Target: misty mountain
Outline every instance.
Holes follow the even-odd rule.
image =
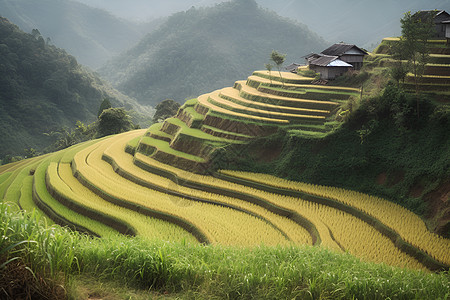
[[[312,30],[316,32],[325,39],[333,43],[343,41],[356,44],[360,46],[369,48],[378,44],[382,38],[389,36],[398,36],[400,32],[400,20],[405,12],[410,11],[439,9],[450,10],[450,0],[399,0],[395,1],[389,0],[323,0],[319,1],[313,0],[257,0],[258,4],[273,11],[282,16],[291,18],[305,24]],[[107,10],[116,15],[127,18],[145,20],[169,15],[182,10],[186,10],[193,6],[210,6],[221,2],[224,0],[168,0],[164,1],[152,0],[75,0],[80,2]]]
[[[63,50],[47,44],[42,36],[35,30],[32,35],[25,33],[5,18],[0,17],[0,144],[0,157],[9,154],[21,154],[25,148],[33,147],[41,150],[54,140],[43,135],[52,131],[59,130],[64,126],[73,128],[77,120],[88,123],[96,120],[99,107],[104,98],[109,98],[113,106],[123,106],[127,109],[142,113],[146,110],[134,100],[121,94],[105,83],[101,79],[78,64],[76,59],[68,54]]]
[[[279,0],[275,1],[267,0],[257,0],[261,5],[274,10],[281,15],[298,20],[306,24],[313,30],[327,40],[333,43],[343,41],[356,44],[362,47],[371,48],[377,46],[384,37],[395,36],[399,36],[401,32],[400,21],[405,12],[411,11],[441,9],[450,10],[450,0],[398,0],[394,1],[390,0],[324,0],[320,1],[312,0]]]
[[[24,31],[29,33],[34,29],[38,29],[45,38],[50,38],[52,43],[59,47],[66,49],[70,54],[75,56],[80,62],[93,68],[97,68],[109,59],[137,43],[141,37],[151,29],[154,24],[137,24],[120,19],[103,10],[91,7],[77,2],[65,0],[0,0],[0,16],[6,17]]]
[[[304,25],[283,18],[270,11],[260,8],[254,0],[235,0],[207,8],[193,8],[173,15],[160,27],[146,36],[140,43],[115,59],[99,70],[100,74],[113,83],[120,91],[137,99],[142,103],[154,105],[168,97],[182,103],[186,98],[193,97],[226,86],[232,85],[236,80],[247,78],[254,70],[263,69],[274,49],[287,54],[286,63],[288,64],[294,61],[303,61],[302,56],[313,51],[323,50],[328,44]]]

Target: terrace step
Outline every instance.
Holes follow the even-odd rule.
[[[222,181],[210,176],[209,180],[201,175],[178,169],[171,165],[165,164],[148,157],[138,154],[135,158],[134,163],[143,169],[153,174],[164,177],[180,186],[180,189],[188,189],[197,190],[203,193],[209,193],[234,198],[238,201],[245,201],[251,205],[255,205],[265,209],[278,216],[290,219],[299,226],[307,230],[311,237],[313,245],[320,245],[323,240],[327,241],[326,245],[334,249],[341,250],[332,240],[330,236],[329,230],[320,230],[325,226],[319,226],[318,222],[312,222],[297,212],[278,205],[270,197],[266,198],[262,198],[252,195],[249,191],[248,193],[241,187],[230,189],[227,182],[222,182],[217,185],[209,181]],[[315,228],[317,223],[319,228]],[[194,192],[196,195],[198,192]]]
[[[324,85],[304,84],[298,84],[284,83],[284,84],[280,81],[271,80],[255,75],[250,75],[247,80],[247,84],[255,88],[257,88],[262,84],[266,86],[282,88],[288,90],[314,89],[319,89],[330,92],[360,93],[360,90],[356,88],[345,87],[333,86]]]
[[[422,77],[418,79],[419,83],[419,84],[424,85],[422,84],[429,85],[433,85],[431,84],[440,85],[445,85],[450,86],[450,76],[445,76],[439,75],[441,76],[429,75],[423,75]],[[410,83],[414,83],[414,75],[410,74],[408,74],[405,79],[406,79],[406,82]]]
[[[215,177],[232,182],[268,192],[285,196],[291,196],[335,208],[347,213],[365,222],[370,225],[393,242],[394,246],[402,252],[415,258],[419,262],[432,271],[448,270],[449,266],[450,258],[447,251],[449,243],[433,233],[428,231],[427,227],[420,218],[402,207],[395,205],[382,199],[375,199],[375,201],[369,196],[363,194],[346,197],[341,196],[334,190],[323,187],[316,189],[312,188],[306,184],[280,179],[270,175],[265,178],[257,180],[258,174],[254,174],[246,172],[223,171],[215,174]],[[411,219],[414,230],[409,230],[404,228],[404,223],[398,220]],[[391,219],[383,217],[388,210],[392,210],[398,216],[395,221]],[[438,249],[428,249],[428,243],[434,243],[439,244]],[[374,210],[366,209],[374,204],[375,202],[378,209],[384,206],[384,209]],[[424,236],[427,236],[428,241],[424,242]],[[433,253],[440,258],[433,257]],[[420,236],[416,235],[420,230]],[[281,184],[276,183],[278,180]],[[414,240],[411,244],[411,239]]]
[[[117,145],[112,145],[105,150],[102,158],[110,164],[119,175],[141,186],[167,194],[168,198],[172,196],[194,201],[212,204],[244,212],[262,220],[283,233],[284,236],[293,241],[297,241],[301,240],[304,243],[312,244],[312,239],[306,231],[305,229],[299,231],[299,224],[292,221],[287,221],[287,218],[264,208],[246,201],[209,192],[177,184],[178,180],[173,181],[172,177],[167,175],[161,176],[160,172],[155,168],[151,168],[149,164],[151,162],[156,163],[156,161],[147,157],[143,157],[138,154],[142,160],[146,160],[144,170],[134,163],[132,157],[124,154],[119,150],[123,148],[123,144],[117,142]]]
[[[152,125],[151,125],[145,134],[145,136],[148,136],[153,138],[162,140],[170,143],[173,138],[173,135],[171,135],[163,131],[162,130],[163,124],[165,123],[157,123]]]
[[[235,112],[240,113],[261,117],[282,119],[286,120],[290,123],[297,123],[301,122],[312,123],[323,123],[325,120],[325,116],[309,115],[298,114],[290,113],[284,113],[276,111],[272,111],[256,109],[251,107],[241,105],[230,101],[224,97],[219,97],[223,90],[210,93],[208,101],[215,105]]]
[[[137,152],[153,158],[164,163],[170,163],[182,169],[191,170],[194,172],[199,172],[203,173],[207,172],[209,168],[209,164],[208,160],[202,157],[194,155],[181,151],[171,148],[169,143],[159,140],[148,137],[142,138],[137,150]]]
[[[195,128],[200,128],[204,119],[204,115],[203,115],[196,111],[194,107],[190,106],[187,106],[183,108],[180,108],[176,116],[176,117],[184,122],[188,127]]]
[[[328,116],[331,112],[328,110],[310,109],[294,107],[269,104],[261,102],[249,100],[240,96],[240,91],[234,88],[225,88],[220,91],[220,97],[248,107],[257,109],[283,113],[290,114],[306,115],[321,116]]]
[[[75,212],[58,201],[51,195],[46,185],[46,172],[48,167],[52,160],[50,159],[46,159],[37,167],[33,180],[33,188],[32,199],[36,206],[41,210],[55,223],[62,226],[67,226],[73,230],[74,230],[90,234],[95,236],[99,236],[110,233],[117,232],[111,228],[99,222],[82,215]]]
[[[305,109],[313,109],[326,111],[330,112],[340,105],[336,102],[330,101],[316,100],[296,98],[281,96],[276,95],[262,92],[257,89],[247,85],[245,81],[239,81],[235,83],[237,87],[240,91],[240,96],[245,99],[256,102],[266,103],[279,106],[288,107],[300,108]]]
[[[311,77],[306,77],[289,72],[281,72],[282,79],[281,77],[280,79],[279,72],[275,71],[269,73],[268,71],[255,71],[252,75],[267,79],[270,81],[271,79],[274,81],[282,82],[282,81],[286,84],[309,84],[315,79]]]
[[[282,88],[265,85],[260,85],[257,89],[261,92],[274,95],[293,98],[302,99],[331,102],[348,100],[352,96],[360,96],[360,90],[358,93],[354,92],[340,91],[334,91],[331,89],[326,89],[322,87],[316,86],[306,86],[298,87],[291,89],[282,89]]]
[[[214,112],[220,115],[223,115],[229,117],[235,117],[235,118],[249,121],[257,123],[267,123],[272,124],[285,125],[289,124],[289,121],[284,119],[274,118],[261,117],[237,112],[227,109],[218,106],[208,101],[210,94],[205,94],[199,97],[198,96],[199,104],[203,107],[205,107]]]
[[[253,138],[252,136],[240,134],[232,132],[219,129],[211,126],[205,125],[204,124],[201,128],[202,131],[209,134],[214,136],[231,140],[242,141],[247,141]]]

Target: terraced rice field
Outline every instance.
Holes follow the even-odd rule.
[[[0,177],[6,200],[18,203],[27,210],[40,208],[55,223],[68,225],[75,229],[102,236],[119,233],[142,236],[149,239],[238,246],[279,245],[306,244],[329,248],[339,252],[348,252],[364,260],[415,269],[436,270],[448,268],[450,261],[448,252],[450,241],[429,233],[420,218],[402,208],[383,200],[355,192],[286,181],[266,175],[225,171],[211,175],[195,174],[161,162],[139,152],[133,155],[124,151],[130,142],[145,135],[146,130],[138,130],[82,144],[54,154],[29,160],[13,168],[3,168]]]
[[[448,47],[445,40],[429,40],[427,46],[429,50],[429,60],[425,67],[424,75],[418,77],[418,87],[420,91],[431,95],[441,103],[448,103],[449,99],[448,95],[450,80],[450,47]],[[384,61],[391,62],[395,61],[389,56],[389,43],[394,43],[398,41],[398,38],[385,38],[375,53],[375,57],[383,57]],[[416,91],[414,75],[412,73],[408,73],[403,84],[404,87],[412,92]]]
[[[279,129],[298,130],[304,128],[326,134],[325,123],[339,106],[339,102],[359,92],[355,89],[310,85],[309,78],[282,72],[283,80],[273,73],[257,71],[246,81],[238,81],[233,88],[226,88],[189,100],[180,109],[176,117],[168,119],[163,123],[153,125],[147,130],[138,130],[84,143],[59,152],[0,167],[0,196],[6,201],[17,203],[18,209],[37,210],[53,222],[95,235],[104,236],[116,234],[137,235],[150,239],[196,243],[252,247],[261,245],[280,246],[307,244],[353,254],[363,260],[416,269],[436,271],[449,268],[450,241],[429,232],[421,219],[408,211],[384,200],[350,191],[286,181],[265,175],[230,172],[213,172],[210,159],[216,151],[230,146],[240,147],[253,138],[274,133]]]

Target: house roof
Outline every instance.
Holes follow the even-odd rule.
[[[314,65],[326,67],[353,67],[352,65],[339,59],[339,57],[337,56],[321,55],[318,58],[310,60],[310,65]]]
[[[291,72],[297,70],[301,65],[296,63],[293,63],[285,67],[285,71],[286,70]]]
[[[420,19],[429,18],[431,18],[430,17],[434,19],[436,24],[441,23],[443,23],[449,20],[450,20],[450,14],[448,13],[444,10],[423,10],[415,13],[413,16]]]
[[[325,55],[336,56],[341,56],[345,54],[358,55],[368,55],[368,53],[355,45],[351,44],[341,43],[337,43],[328,48],[321,52]]]
[[[308,54],[304,56],[302,56],[302,58],[309,59],[313,57],[316,58],[320,56],[320,55],[315,53],[311,53],[309,54]]]

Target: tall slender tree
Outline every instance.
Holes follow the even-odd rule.
[[[429,39],[432,37],[434,28],[434,23],[433,19],[436,14],[436,11],[432,11],[428,12],[419,12],[415,14],[411,14],[411,12],[407,12],[401,20],[402,35],[399,42],[396,55],[399,58],[407,60],[414,77],[414,82],[417,101],[417,117],[420,118],[419,98],[420,86],[420,82],[425,70],[426,65],[429,60],[429,49],[427,44]]]
[[[411,12],[407,12],[401,20],[402,35],[399,42],[399,45],[396,50],[396,55],[401,58],[407,60],[414,76],[414,82],[417,95],[419,92],[419,82],[423,75],[426,65],[429,60],[429,50],[427,46],[427,42],[432,36],[434,28],[433,17],[436,12],[426,12],[411,14]]]
[[[266,63],[265,66],[269,73],[269,78],[272,85],[272,81],[271,72],[273,68],[273,65],[269,63]]]
[[[286,56],[286,54],[281,54],[274,50],[273,50],[271,54],[271,61],[273,61],[277,67],[280,77],[280,78],[282,82],[282,86],[284,87],[284,81],[281,74],[281,68],[285,60]]]

